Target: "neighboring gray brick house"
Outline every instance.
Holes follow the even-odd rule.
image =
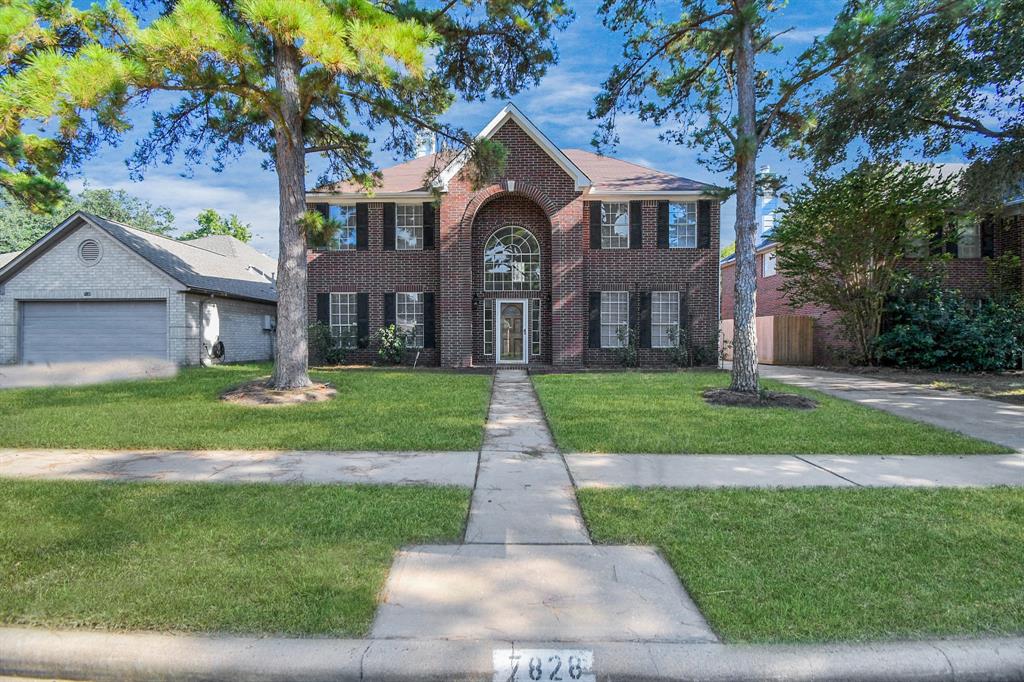
[[[475,188],[462,170],[461,158],[448,162],[431,153],[383,170],[381,182],[372,194],[351,183],[335,183],[307,193],[307,204],[344,225],[331,248],[309,250],[308,296],[310,318],[320,320],[340,336],[357,341],[351,357],[358,361],[374,360],[373,334],[392,322],[411,331],[419,363],[454,367],[526,364],[565,366],[606,365],[617,362],[618,331],[634,330],[642,364],[667,364],[672,338],[681,338],[695,356],[708,363],[716,358],[718,326],[718,265],[720,204],[711,185],[581,150],[559,149],[513,105],[507,105],[479,135],[502,143],[509,155],[503,175]],[[433,167],[440,171],[432,187],[425,186],[425,175]]]
[[[273,357],[273,326],[276,313],[276,261],[230,237],[219,236],[181,242],[82,212],[77,212],[0,268],[0,363],[33,363],[151,357],[188,365],[212,359],[227,362],[266,360]],[[217,342],[222,343],[223,357],[214,359]]]

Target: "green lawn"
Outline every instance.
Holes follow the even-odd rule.
[[[145,630],[249,632],[362,636],[367,632],[396,548],[411,543],[457,542],[462,532],[469,499],[469,490],[434,487],[305,486],[62,482],[7,481],[0,481],[0,624]]]
[[[821,403],[811,411],[710,406],[702,398],[703,389],[727,386],[729,378],[726,372],[693,371],[665,373],[640,373],[636,372],[555,374],[532,377],[557,442],[563,450],[583,452],[739,454],[956,454],[1007,453],[1008,449],[811,391],[764,380],[764,387],[812,396]]]
[[[795,642],[1024,633],[1024,491],[1004,489],[699,490],[579,490],[579,500],[595,542],[652,544],[659,547],[716,631],[728,641]]]
[[[6,390],[0,392],[0,447],[215,449],[422,450],[473,450],[480,447],[490,392],[490,376],[428,371],[388,370],[338,370],[313,372],[314,378],[331,382],[338,388],[338,397],[325,403],[272,407],[245,407],[224,403],[217,398],[226,387],[270,373],[270,366],[246,365],[187,369],[174,378],[83,387]]]

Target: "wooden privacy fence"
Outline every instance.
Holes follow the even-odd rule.
[[[813,364],[813,344],[814,318],[802,316],[780,315],[757,317],[755,321],[758,361],[765,364],[804,365]],[[720,322],[721,335],[726,360],[732,360],[732,343],[734,331],[734,320],[728,319]]]

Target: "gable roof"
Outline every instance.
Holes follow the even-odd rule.
[[[560,149],[548,138],[516,107],[510,103],[501,110],[478,135],[477,139],[490,137],[509,121],[514,122],[574,180],[577,190],[586,194],[603,195],[699,194],[713,191],[712,185],[651,169],[641,165],[579,149]],[[431,197],[431,187],[424,183],[425,175],[434,167],[441,168],[433,186],[445,191],[449,182],[463,168],[469,157],[463,152],[445,166],[445,159],[437,154],[430,154],[382,169],[380,184],[372,191],[375,198]],[[308,193],[312,196],[338,194],[362,197],[367,195],[363,187],[354,183],[346,181],[321,186]]]
[[[760,253],[771,248],[777,243],[771,234],[765,234],[755,243],[755,253]],[[735,252],[724,258],[720,259],[720,267],[731,265],[736,261]]]
[[[256,251],[228,236],[235,244],[230,245],[237,255],[226,255],[194,243],[181,241],[135,228],[79,210],[0,269],[0,283],[42,255],[65,235],[85,222],[103,231],[191,291],[264,302],[277,302],[277,293],[273,278],[277,269],[265,274],[260,266],[267,267],[267,256],[255,260],[248,251]],[[218,239],[213,245],[219,245],[222,251],[227,243]]]

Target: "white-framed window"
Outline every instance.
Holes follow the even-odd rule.
[[[422,250],[424,238],[423,208],[422,204],[396,204],[396,219],[395,246],[396,250]]]
[[[408,347],[413,348],[422,348],[424,343],[424,327],[423,294],[419,292],[398,292],[395,296],[395,320],[396,326],[408,335]]]
[[[483,352],[485,356],[490,356],[494,354],[494,323],[495,301],[488,299],[483,306]]]
[[[629,249],[629,202],[601,202],[601,249]]]
[[[530,231],[518,226],[508,226],[497,229],[487,240],[484,250],[484,291],[510,291],[539,290],[541,286],[541,260],[540,247],[537,239]]]
[[[906,258],[922,259],[927,258],[930,254],[930,236],[923,231],[922,225],[923,221],[917,217],[909,226],[913,235],[907,239],[904,254]]]
[[[356,205],[337,205],[331,204],[329,208],[329,218],[339,223],[340,227],[332,239],[331,248],[335,250],[353,250],[357,249]]]
[[[697,202],[670,202],[669,207],[669,221],[668,226],[669,248],[697,248]]]
[[[358,335],[357,294],[349,292],[330,292],[330,330],[333,337],[338,340],[340,345],[351,346],[355,344]]]
[[[964,219],[959,221],[957,226],[959,231],[957,250],[957,257],[963,259],[981,257],[981,250],[980,227],[979,223],[973,220]]]
[[[530,355],[540,355],[541,351],[541,302],[537,299],[533,299],[529,301],[530,309],[530,334],[531,338]]]
[[[679,292],[675,291],[667,292],[651,292],[651,347],[656,348],[667,348],[679,344]]]
[[[623,335],[628,333],[629,315],[629,293],[625,291],[617,292],[601,292],[601,348],[618,348],[623,346],[623,339],[620,339],[620,329]]]
[[[773,276],[777,273],[777,251],[774,249],[763,254],[762,263],[762,273],[765,278]]]

